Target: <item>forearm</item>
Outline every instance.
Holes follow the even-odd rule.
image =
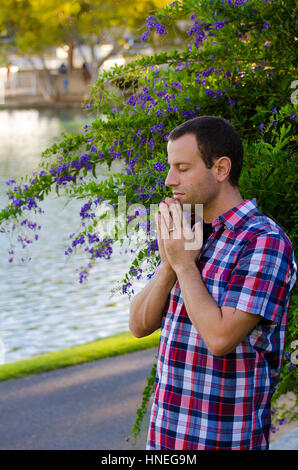
[[[129,327],[132,333],[137,337],[147,336],[160,327],[161,325],[162,314],[170,292],[177,278],[175,273],[171,270],[165,269],[162,263],[154,276],[144,289],[134,297],[130,305],[130,310]]]
[[[204,341],[210,351],[215,350],[220,339],[223,325],[222,318],[222,311],[208,291],[202,279],[201,274],[194,262],[186,267],[177,268],[176,272],[183,299],[187,313],[193,325]]]

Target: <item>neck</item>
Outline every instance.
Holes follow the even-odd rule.
[[[208,203],[204,204],[203,211],[203,218],[206,223],[211,223],[217,217],[221,215],[234,207],[235,207],[244,202],[244,200],[241,195],[238,188],[239,187],[235,188],[229,185],[229,189],[224,191],[220,192],[216,198]]]

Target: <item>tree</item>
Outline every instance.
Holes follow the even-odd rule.
[[[134,281],[152,270],[158,261],[158,249],[155,237],[140,237],[145,229],[152,236],[152,223],[139,217],[150,212],[150,204],[157,204],[169,193],[164,184],[167,162],[165,145],[168,133],[182,121],[198,115],[219,115],[229,119],[239,131],[244,143],[245,153],[244,167],[240,181],[240,192],[245,199],[256,197],[261,211],[278,222],[297,247],[297,214],[295,194],[296,182],[294,141],[297,104],[295,88],[295,40],[293,36],[296,6],[294,0],[249,0],[203,0],[199,3],[192,0],[175,1],[146,19],[147,28],[142,37],[146,41],[153,32],[164,38],[171,27],[174,31],[179,20],[190,24],[184,38],[185,46],[181,51],[174,49],[138,59],[124,66],[116,66],[109,72],[104,72],[93,88],[87,105],[98,112],[92,124],[83,128],[81,133],[65,135],[62,141],[44,152],[41,166],[33,178],[25,177],[17,184],[11,183],[8,192],[10,203],[0,213],[3,231],[14,229],[33,213],[38,214],[38,205],[54,187],[68,196],[85,200],[81,210],[82,228],[65,252],[67,256],[79,249],[84,250],[90,262],[80,270],[80,283],[86,279],[93,265],[102,257],[108,258],[112,255],[114,238],[101,230],[98,208],[103,201],[116,208],[120,196],[125,198],[132,211],[124,215],[127,225],[133,221],[136,232],[140,235],[139,244],[133,245],[135,258],[120,286],[122,292],[131,295]],[[293,358],[293,341],[297,339],[297,289],[294,290],[290,310],[282,378],[276,397],[288,390],[297,390],[297,371]],[[98,180],[95,169],[104,162],[111,167],[114,161],[122,161],[121,170],[112,174],[109,179]],[[131,97],[115,91],[111,85],[120,80],[137,80]],[[137,435],[147,402],[153,387],[153,374],[144,392],[144,398],[132,435]],[[123,232],[120,222],[116,227],[116,237]]]
[[[74,46],[86,43],[93,46],[102,40],[103,35],[107,35],[110,29],[116,27],[117,36],[110,35],[116,49],[125,44],[122,34],[125,28],[137,28],[151,10],[155,8],[157,3],[162,4],[166,1],[158,2],[154,0],[142,0],[136,4],[130,0],[124,3],[120,2],[98,0],[93,1],[85,0],[49,0],[9,0],[0,5],[0,28],[11,37],[11,45],[18,53],[31,55],[35,54],[41,55],[50,48],[67,44],[69,48],[69,65],[71,70],[72,68]]]

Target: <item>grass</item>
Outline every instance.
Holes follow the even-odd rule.
[[[160,329],[149,336],[142,338],[136,338],[129,332],[122,333],[109,337],[96,340],[92,342],[55,352],[47,353],[28,359],[18,361],[6,364],[0,366],[0,381],[4,381],[27,376],[38,374],[49,371],[84,363],[109,357],[130,353],[136,351],[157,347],[160,335]]]

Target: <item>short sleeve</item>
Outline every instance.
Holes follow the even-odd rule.
[[[253,314],[257,314],[273,322],[279,323],[286,308],[290,292],[296,281],[297,266],[293,251],[292,245],[277,233],[263,233],[255,236],[246,246],[238,262],[232,272],[219,306],[230,306],[247,312]]]

